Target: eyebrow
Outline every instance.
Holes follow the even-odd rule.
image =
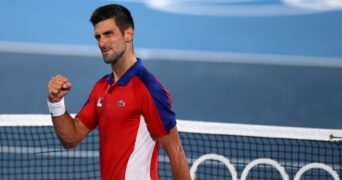
[[[93,35],[95,36],[93,37],[96,38],[96,39],[100,37],[100,34],[106,35],[114,32],[111,30],[109,30],[102,33]]]

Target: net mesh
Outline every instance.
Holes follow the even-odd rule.
[[[287,128],[285,133],[280,129],[270,127],[239,125],[220,124],[183,121],[179,120],[178,126],[182,143],[187,156],[192,175],[197,180],[220,179],[250,179],[257,180],[297,179],[319,180],[326,179],[340,179],[342,172],[342,146],[341,141],[328,139],[330,135],[338,136],[342,134],[342,130],[295,129]],[[16,180],[20,179],[31,180],[84,179],[100,179],[98,134],[97,130],[91,132],[77,148],[70,150],[65,150],[61,145],[51,125],[50,117],[46,115],[28,115],[24,116],[14,115],[0,115],[0,179]],[[172,179],[168,157],[161,147],[159,154],[159,179]],[[38,123],[31,124],[33,119],[41,119]]]
[[[0,127],[0,176],[4,179],[21,179],[39,180],[54,179],[100,179],[99,167],[98,142],[98,132],[94,131],[88,136],[80,146],[73,150],[65,150],[60,144],[52,126],[18,126],[14,127]]]

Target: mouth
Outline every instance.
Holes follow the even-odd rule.
[[[110,49],[101,49],[101,51],[103,55],[107,55],[110,51]]]

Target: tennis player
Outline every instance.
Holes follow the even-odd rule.
[[[102,180],[141,180],[158,179],[157,173],[158,165],[158,148],[161,143],[169,158],[172,170],[173,178],[179,180],[186,180],[190,179],[189,169],[185,154],[182,147],[176,125],[175,113],[171,110],[171,99],[167,90],[143,65],[141,60],[135,56],[133,46],[134,32],[134,25],[132,17],[128,9],[120,5],[112,4],[100,7],[94,11],[90,19],[94,29],[94,36],[102,53],[104,62],[110,65],[112,72],[101,78],[94,86],[85,104],[74,119],[67,111],[64,102],[64,98],[73,85],[66,77],[59,75],[52,77],[48,84],[48,105],[56,133],[64,147],[71,148],[76,147],[90,131],[98,127],[100,136],[100,165]]]

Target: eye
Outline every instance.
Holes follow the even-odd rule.
[[[95,35],[94,37],[98,42],[100,38],[100,35]]]
[[[106,32],[103,34],[107,37],[109,37],[113,35],[113,32],[109,31],[107,32]]]

